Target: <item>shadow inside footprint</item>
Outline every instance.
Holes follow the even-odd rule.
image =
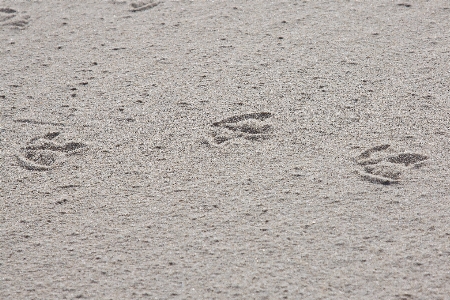
[[[220,136],[215,136],[214,138],[214,142],[217,144],[221,144],[231,139],[230,137]]]
[[[371,154],[376,152],[388,149],[391,146],[388,144],[384,144],[382,145],[376,146],[369,149],[361,153],[356,159],[358,160],[370,158]]]
[[[399,164],[403,164],[406,166],[420,162],[425,160],[429,157],[423,155],[411,153],[404,153],[395,156],[389,157],[388,156],[387,161],[392,163]]]
[[[363,169],[369,174],[380,176],[391,179],[396,180],[400,179],[401,173],[401,171],[393,166],[385,166],[381,165],[383,166],[368,166]]]
[[[73,153],[81,149],[86,147],[86,144],[78,142],[68,142],[70,143],[66,143],[62,148],[61,146],[61,151],[69,153]]]
[[[234,124],[224,124],[223,127],[233,131],[239,131],[244,133],[253,134],[263,134],[268,133],[271,129],[271,125],[267,124],[262,121],[252,119],[248,120],[245,120],[238,122]]]
[[[43,136],[43,138],[51,140],[60,135],[60,132],[50,132]]]
[[[17,12],[16,10],[9,8],[0,8],[0,12],[8,14],[12,14]]]
[[[223,126],[224,124],[235,123],[246,120],[251,120],[251,119],[263,121],[271,117],[272,115],[271,113],[267,112],[258,112],[260,113],[255,113],[239,115],[224,119],[218,122],[213,123],[212,125],[217,127],[218,126]]]
[[[53,151],[43,150],[39,150],[41,151],[28,151],[24,154],[25,158],[38,164],[45,166],[50,166],[56,162],[57,156]]]

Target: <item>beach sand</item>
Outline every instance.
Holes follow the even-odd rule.
[[[450,4],[445,0],[419,1],[295,1],[104,1],[18,1],[0,0],[1,75],[0,80],[1,214],[0,299],[449,299],[450,291]]]

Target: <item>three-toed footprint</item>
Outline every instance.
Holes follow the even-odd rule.
[[[26,27],[28,25],[30,17],[29,15],[24,15],[20,13],[16,10],[11,8],[5,7],[1,7],[0,10],[0,27],[9,27],[13,29],[22,29]]]
[[[400,153],[393,152],[388,144],[376,146],[363,152],[355,159],[357,164],[363,167],[363,170],[358,171],[362,178],[371,182],[388,185],[394,183],[399,183],[402,173],[407,170],[413,168],[417,168],[421,166],[423,161],[427,159],[428,157],[424,155],[406,152]]]
[[[235,116],[221,120],[212,124],[212,128],[210,134],[211,139],[210,139],[209,143],[215,145],[220,145],[232,140],[241,139],[252,141],[268,139],[273,129],[272,125],[268,120],[273,114],[266,112],[260,112],[258,113],[253,113]]]
[[[78,153],[83,150],[88,146],[84,143],[72,141],[64,143],[59,143],[53,140],[55,138],[60,135],[60,132],[50,132],[43,136],[36,137],[32,139],[21,149],[20,153],[16,155],[19,165],[28,170],[41,171],[49,170],[59,165],[65,161],[66,156],[72,155]]]

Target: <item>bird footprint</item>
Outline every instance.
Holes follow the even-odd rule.
[[[356,163],[363,168],[359,173],[363,179],[367,180],[374,183],[378,183],[388,185],[388,184],[399,183],[401,177],[404,172],[412,168],[418,168],[422,166],[422,162],[429,158],[424,155],[406,152],[400,153],[390,152],[390,145],[386,144],[373,147],[363,152],[355,159]]]
[[[273,128],[272,124],[266,120],[272,116],[272,113],[264,112],[257,112],[259,113],[244,114],[230,117],[214,123],[212,125],[212,129],[210,133],[211,140],[210,143],[216,145],[220,145],[231,140],[242,139],[253,141],[268,139]]]
[[[66,156],[69,156],[78,153],[83,150],[86,149],[87,145],[83,143],[73,141],[65,143],[59,143],[53,140],[55,138],[60,135],[60,132],[50,132],[43,136],[36,137],[32,139],[21,149],[20,153],[16,155],[19,165],[28,170],[41,171],[47,171],[59,165],[65,161]]]
[[[25,15],[19,14],[21,13],[16,10],[11,8],[5,7],[1,8],[0,9],[0,27],[8,27],[18,29],[22,29],[26,27],[29,23],[30,16],[29,15]]]

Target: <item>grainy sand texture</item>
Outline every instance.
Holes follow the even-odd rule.
[[[0,190],[0,299],[450,299],[450,3],[446,0],[299,1],[101,0],[66,1],[46,0],[0,0],[0,147],[1,151]]]

